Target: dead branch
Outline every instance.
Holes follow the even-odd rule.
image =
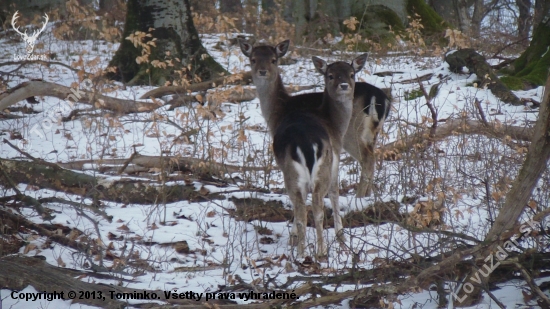
[[[250,84],[252,76],[251,77],[251,72],[243,72],[245,73],[234,74],[227,76],[220,77],[207,81],[199,83],[192,84],[184,86],[165,86],[156,88],[148,92],[141,96],[141,99],[152,98],[159,98],[167,95],[174,94],[186,94],[191,92],[204,91],[216,87],[220,85]]]
[[[481,106],[480,101],[476,98],[475,97],[474,102],[475,106],[481,118],[482,124],[488,127],[489,125],[488,121],[487,120],[484,112]]]
[[[129,113],[148,112],[156,109],[160,106],[153,103],[141,102],[133,100],[128,100],[111,97],[79,89],[70,88],[54,83],[42,81],[27,81],[11,89],[7,92],[0,94],[0,110],[33,96],[52,96],[68,102],[66,103],[74,104],[76,99],[78,103],[89,104],[101,109],[105,109],[125,114]]]
[[[507,125],[490,124],[487,126],[481,122],[476,120],[460,119],[447,119],[443,125],[439,125],[432,137],[433,140],[440,140],[456,134],[479,134],[497,138],[504,138],[507,136],[514,140],[530,142],[535,131],[531,128]],[[408,151],[418,145],[424,145],[431,132],[431,128],[427,129],[419,130],[409,136],[381,147],[385,159],[394,159],[397,154]]]
[[[10,210],[0,209],[0,217],[4,220],[9,220],[15,222],[19,225],[35,231],[40,235],[48,238],[53,241],[62,245],[73,249],[79,252],[84,253],[91,249],[88,245],[81,242],[78,242],[58,233],[51,232],[47,229],[42,226],[31,221],[27,219],[23,216],[11,213]],[[93,254],[95,252],[90,252]]]
[[[71,66],[61,62],[52,61],[32,60],[25,60],[21,61],[9,61],[0,63],[0,67],[3,66],[13,65],[17,65],[19,66],[15,69],[6,73],[11,73],[16,71],[18,70],[25,65],[37,63],[42,64],[48,67],[52,65],[58,65],[68,69],[74,72],[78,72],[79,70],[72,67]]]
[[[532,291],[533,292],[537,294],[541,300],[542,301],[547,305],[545,306],[550,306],[550,300],[547,295],[543,292],[542,291],[533,279],[533,278],[525,268],[520,264],[516,262],[514,264],[518,270],[522,273],[522,275],[530,287]]]
[[[406,84],[410,84],[419,82],[426,81],[430,80],[433,75],[433,73],[429,73],[424,75],[415,77],[415,78],[404,80],[390,82],[393,83]]]
[[[437,116],[437,112],[433,106],[430,95],[427,93],[420,79],[418,79],[418,83],[421,90],[425,98],[427,107],[428,107],[431,113],[432,121],[432,125],[430,131],[430,138],[433,138],[437,129],[437,125],[438,121]]]

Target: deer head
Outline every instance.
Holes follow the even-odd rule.
[[[19,27],[16,27],[16,19],[19,18],[18,13],[18,11],[16,11],[13,16],[11,22],[12,26],[16,32],[20,34],[27,45],[26,49],[27,53],[27,55],[29,55],[33,52],[35,43],[39,34],[43,32],[48,22],[49,18],[47,14],[44,15],[45,20],[41,29],[39,30],[34,30],[33,34],[29,36],[26,31],[23,33],[19,31]]]

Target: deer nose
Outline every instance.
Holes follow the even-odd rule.
[[[261,76],[266,76],[267,72],[267,70],[259,70],[260,77]]]
[[[343,90],[347,90],[349,86],[350,85],[346,83],[342,83],[341,85],[340,83],[340,88]]]

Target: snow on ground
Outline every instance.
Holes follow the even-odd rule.
[[[116,255],[128,254],[128,246],[132,246],[134,253],[154,267],[158,272],[145,272],[140,278],[119,274],[119,278],[134,279],[127,287],[151,290],[168,290],[213,292],[233,283],[237,276],[247,283],[256,284],[272,277],[279,285],[298,273],[284,260],[266,267],[257,267],[288,253],[289,222],[236,221],[228,213],[236,206],[227,198],[221,201],[199,202],[184,201],[165,205],[140,205],[105,202],[105,212],[114,218],[111,223],[91,211],[53,202],[47,204],[57,216],[50,222],[76,229],[94,239],[100,238],[103,244],[113,243],[112,252]],[[173,143],[173,139],[181,133],[177,127],[164,121],[152,121],[152,113],[140,113],[117,117],[104,113],[97,117],[89,116],[66,122],[59,121],[60,116],[67,116],[73,108],[86,109],[90,107],[51,97],[40,97],[32,107],[41,113],[28,114],[12,112],[23,118],[0,121],[0,134],[9,140],[9,131],[19,131],[24,139],[12,141],[33,156],[51,162],[130,157],[135,148],[142,155],[166,154],[208,158],[238,166],[262,166],[275,164],[269,150],[270,142],[259,108],[259,99],[240,103],[225,102],[221,106],[223,117],[208,119],[198,116],[199,104],[170,110],[163,106],[154,112],[187,129],[198,128],[198,134],[187,143]],[[488,229],[488,221],[496,215],[482,206],[486,192],[482,182],[488,179],[513,179],[519,165],[510,163],[518,152],[495,139],[482,136],[473,137],[458,134],[436,144],[426,152],[428,163],[414,161],[414,149],[404,154],[402,160],[384,162],[375,174],[381,193],[373,198],[355,199],[353,189],[339,198],[343,214],[364,208],[376,201],[402,201],[404,197],[419,196],[425,201],[441,192],[446,194],[445,224],[453,230],[481,239]],[[438,113],[438,119],[458,118],[465,114],[473,115],[475,99],[479,101],[489,121],[531,127],[537,117],[537,109],[502,103],[487,90],[475,87],[475,74],[453,74],[439,57],[399,56],[372,57],[358,79],[391,90],[395,104],[379,144],[388,144],[417,130],[416,123],[429,126],[430,112],[423,96],[411,96],[419,87],[417,82],[406,82],[421,76],[432,74],[423,84],[426,90],[439,83],[439,92],[431,102]],[[372,268],[375,261],[382,259],[407,259],[414,253],[437,256],[443,248],[436,248],[441,238],[435,234],[413,234],[393,224],[383,224],[347,229],[351,248],[360,255],[357,267]],[[87,73],[105,66],[119,45],[93,41],[59,42],[49,33],[44,33],[45,48],[34,53],[55,52],[59,62],[69,64],[82,58]],[[9,77],[8,84],[10,88],[30,79],[41,79],[74,88],[80,86],[77,73],[58,65],[31,64],[20,68],[15,64],[1,67],[2,72],[14,71]],[[20,249],[20,254],[44,256],[49,264],[82,270],[86,262],[85,257],[71,249],[30,234],[19,234],[29,245]],[[295,85],[318,85],[317,92],[322,90],[322,80],[307,57],[282,68],[283,81]],[[211,47],[219,41],[219,36],[203,35],[203,42],[215,58],[232,73],[249,69],[247,62],[236,45],[223,52]],[[326,229],[330,255],[328,261],[320,264],[324,275],[345,272],[355,263],[352,254],[335,249],[333,229]],[[537,306],[532,302],[526,304],[521,294],[524,281],[502,283],[494,294],[511,309]],[[247,184],[260,188],[282,189],[284,185],[281,172],[250,171],[237,175]],[[394,308],[437,308],[437,294],[431,290],[399,296]],[[1,290],[3,308],[85,308],[66,301],[32,303],[11,298],[11,291]],[[205,186],[211,191],[229,192],[226,197],[253,197],[268,200],[280,200],[290,209],[290,202],[286,194],[243,192],[235,184],[224,188]],[[72,195],[19,185],[19,190],[37,198],[59,197],[79,203],[92,203]],[[12,61],[13,54],[24,53],[24,43],[3,38],[0,62]],[[118,88],[107,95],[125,99],[136,99],[153,87]],[[341,165],[340,179],[345,185],[357,182],[357,164]],[[21,154],[5,144],[0,145],[0,158],[21,158]],[[543,87],[515,93],[521,98],[541,99]],[[171,246],[162,245],[186,240],[192,253],[180,254]],[[272,230],[272,243],[261,242],[258,226]],[[32,208],[22,208],[21,215],[39,223],[43,222]],[[484,294],[484,301],[474,308],[495,308],[495,304]],[[115,285],[120,282],[87,277],[81,280]],[[548,207],[549,197],[543,193],[536,199],[542,207]],[[399,72],[381,78],[373,73],[386,71]],[[355,289],[363,286],[341,285],[337,291]],[[97,229],[81,212],[99,222]],[[329,60],[351,60],[352,55],[344,55],[345,59],[335,56]],[[313,242],[314,230],[308,227],[308,239]],[[415,252],[419,246],[425,249],[433,247],[432,251]],[[113,266],[115,261],[105,260],[105,267]],[[14,107],[29,106],[23,100]],[[110,176],[113,181],[129,176]],[[13,190],[3,190],[4,195],[14,194]],[[486,175],[489,165],[494,175]],[[28,287],[23,292],[33,292],[34,288]],[[414,205],[406,205],[407,211],[411,211]],[[340,308],[348,308],[347,300]],[[197,189],[203,184],[195,182]]]

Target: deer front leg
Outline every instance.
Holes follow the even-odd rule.
[[[340,215],[339,198],[338,173],[339,157],[340,155],[334,154],[334,159],[332,169],[331,182],[329,192],[329,196],[331,203],[333,211],[334,223],[335,234],[342,247],[346,242],[346,238],[343,232],[343,227],[342,220]]]
[[[312,208],[313,216],[315,224],[316,231],[317,247],[317,258],[322,260],[326,259],[327,253],[323,235],[324,227],[324,194],[321,192],[325,192],[328,190],[320,190],[316,189],[312,196]]]

